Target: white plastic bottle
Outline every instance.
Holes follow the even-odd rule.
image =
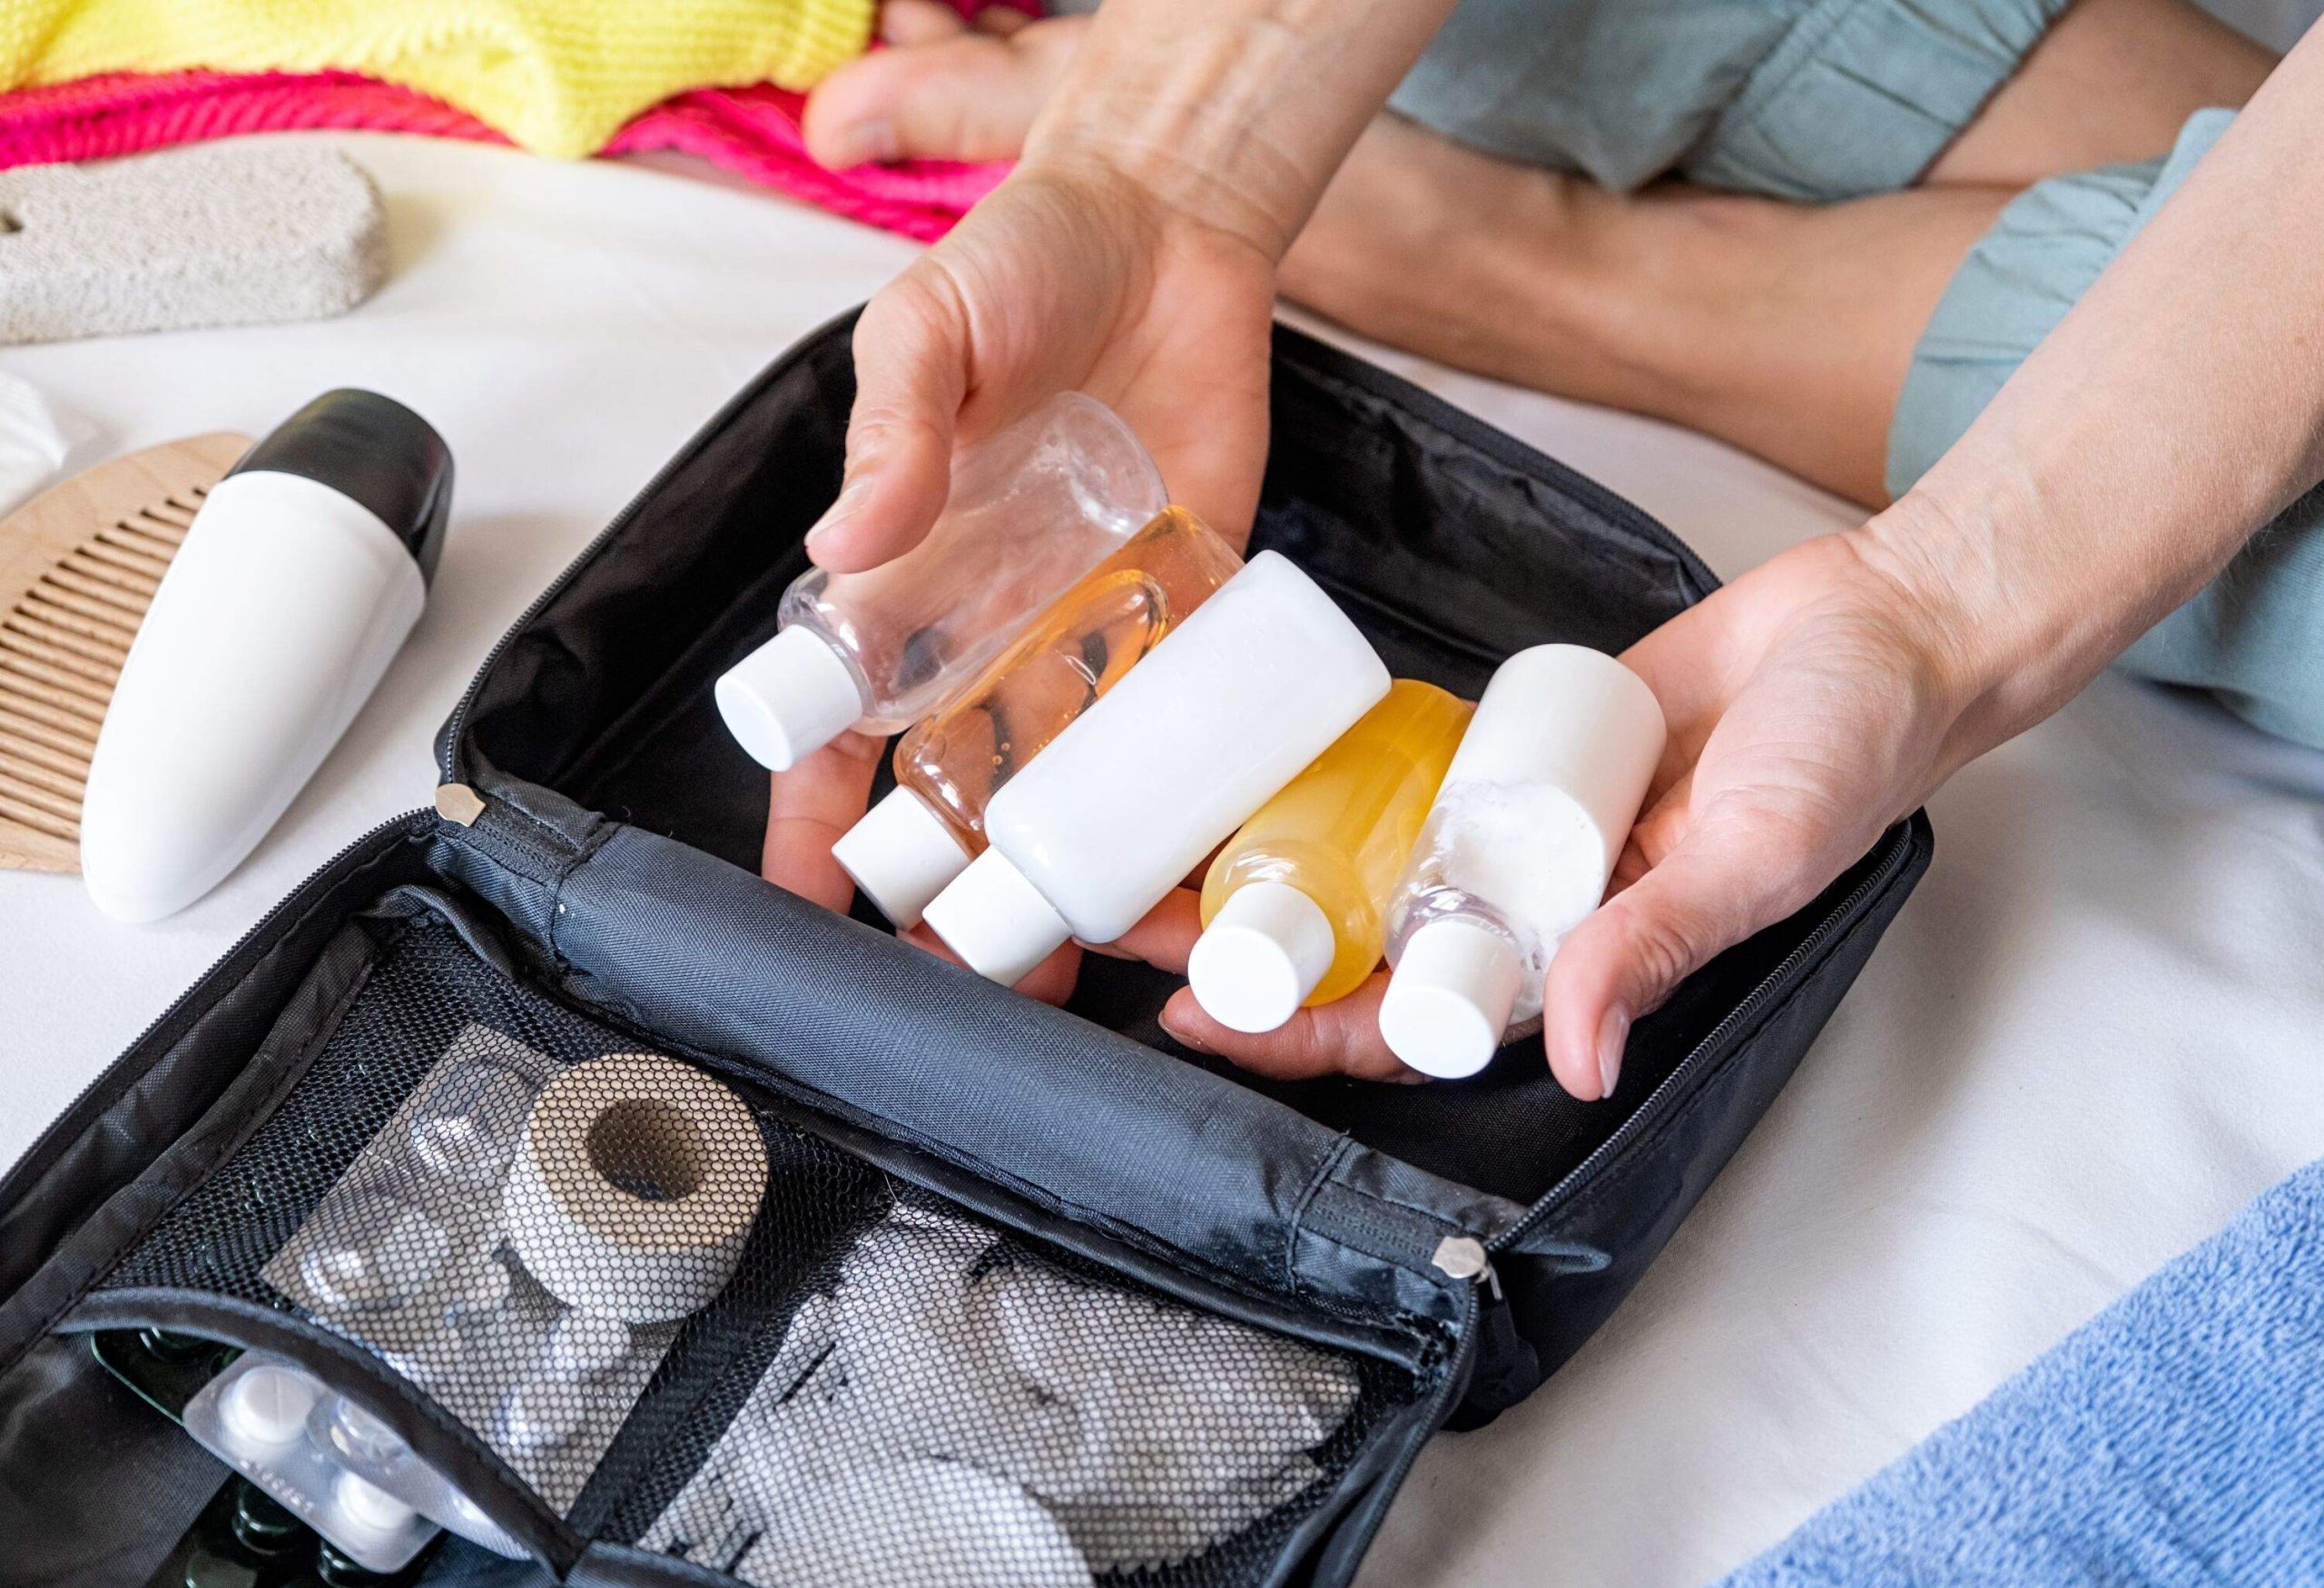
[[[1559,941],[1599,905],[1663,750],[1666,728],[1659,703],[1645,683],[1613,657],[1586,647],[1549,644],[1510,656],[1492,679],[1448,771],[1388,912],[1387,956],[1393,969],[1378,1020],[1386,1044],[1407,1066],[1441,1079],[1473,1075],[1489,1062],[1509,1027],[1541,1013],[1543,978]]]
[[[812,567],[792,583],[779,602],[777,634],[724,675],[714,688],[716,704],[734,738],[762,765],[781,772],[852,726],[875,735],[897,732],[939,707],[976,675],[1022,626],[1168,506],[1160,476],[1134,434],[1102,402],[1068,391],[956,458],[946,508],[924,539],[909,553],[876,568],[840,575]]]
[[[986,810],[987,850],[927,906],[924,921],[981,975],[1012,984],[1071,937],[1099,944],[1118,939],[1216,845],[1387,693],[1391,676],[1363,635],[1322,589],[1279,553],[1261,552],[999,792]]]
[[[227,875],[263,836],[345,730],[419,618],[443,541],[453,477],[449,450],[426,421],[391,399],[364,390],[336,390],[315,399],[260,442],[210,491],[153,599],[113,692],[85,784],[80,843],[84,882],[99,908],[121,921],[149,922],[183,908]]]

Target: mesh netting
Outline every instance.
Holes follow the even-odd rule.
[[[1259,1581],[1386,1413],[1417,1393],[1407,1375],[1199,1312],[887,1176],[713,1077],[507,981],[431,918],[389,942],[302,1080],[253,1137],[134,1248],[105,1285],[191,1288],[298,1312],[368,1346],[487,1443],[552,1508],[594,1535],[645,1544],[769,1588]]]

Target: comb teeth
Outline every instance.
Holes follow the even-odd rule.
[[[106,707],[143,617],[211,486],[248,445],[240,436],[198,438],[117,460],[53,488],[0,525],[0,571],[11,562],[10,535],[20,529],[50,550],[47,560],[19,541],[16,589],[0,588],[0,865],[47,870],[75,870],[84,785]],[[81,527],[77,529],[66,516],[78,508]]]

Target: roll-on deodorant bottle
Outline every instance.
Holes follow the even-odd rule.
[[[454,477],[447,445],[419,415],[378,393],[343,389],[316,399],[261,441],[209,493],[153,599],[114,688],[85,784],[80,844],[84,882],[101,910],[125,922],[151,921],[180,910],[222,880],[258,843],[336,743],[420,616],[443,543]]]
[[[1560,939],[1598,907],[1664,748],[1665,725],[1658,701],[1643,681],[1613,657],[1585,647],[1551,644],[1516,653],[1495,673],[1459,746],[1389,908],[1387,956],[1394,970],[1378,1017],[1382,1034],[1400,1060],[1422,1072],[1448,1079],[1473,1074],[1488,1064],[1508,1027],[1540,1014],[1544,975]]]
[[[1157,470],[1134,434],[1103,403],[1069,391],[957,456],[945,510],[919,546],[883,566],[844,575],[812,567],[791,584],[778,605],[779,631],[716,681],[714,700],[735,741],[762,765],[781,772],[852,727],[885,735],[934,711],[967,684],[1029,621],[1168,505]]]
[[[996,794],[985,812],[989,848],[927,907],[926,922],[981,975],[1012,984],[1069,938],[1104,943],[1119,938],[1232,831],[1388,693],[1390,675],[1361,632],[1316,584],[1279,553],[1263,551]]]

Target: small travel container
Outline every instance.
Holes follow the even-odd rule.
[[[401,1582],[861,1588],[918,1583],[1252,1587],[1347,1582],[1425,1440],[1512,1406],[1603,1323],[1783,1084],[1926,865],[1932,840],[1915,815],[1801,912],[1722,955],[1637,1026],[1610,1103],[1569,1099],[1526,1041],[1463,1082],[1269,1084],[1171,1046],[1155,1019],[1177,981],[1147,968],[1090,955],[1070,1006],[1050,1009],[758,878],[768,780],[721,725],[712,685],[773,633],[779,595],[807,565],[799,541],[838,489],[852,377],[846,321],[810,336],[718,414],[496,646],[443,729],[435,804],[359,837],[271,912],[76,1100],[0,1185],[0,1583],[75,1588],[155,1582],[254,1503],[176,1419],[241,1354],[289,1366],[315,1387],[307,1447],[439,1525]],[[1286,330],[1276,334],[1269,468],[1251,549],[1288,558],[1351,616],[1389,671],[1474,699],[1503,657],[1560,640],[1615,653],[1715,587],[1683,545],[1607,491],[1383,372]],[[371,1521],[404,1514],[333,1475]]]

